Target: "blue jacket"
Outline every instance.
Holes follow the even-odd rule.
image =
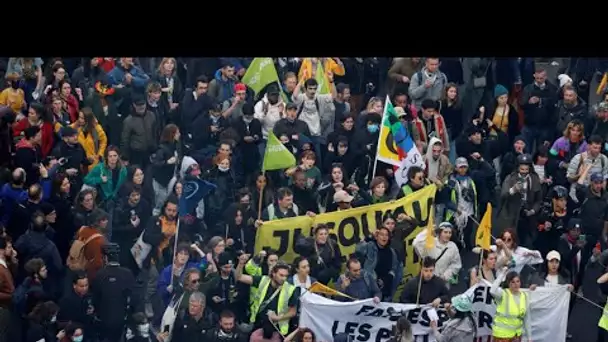
[[[27,199],[27,189],[21,188],[16,188],[12,187],[10,183],[5,183],[0,191],[0,199],[2,216],[1,217],[1,222],[6,226],[10,219],[14,208],[16,204],[25,202]],[[50,178],[41,179],[41,183],[43,191],[43,200],[47,200],[50,196],[52,191],[52,184]]]
[[[376,278],[375,271],[376,266],[378,261],[378,247],[375,241],[363,241],[357,244],[356,247],[355,254],[365,260],[363,264],[363,269]],[[388,245],[387,248],[390,248],[392,255],[392,266],[391,271],[394,275],[398,274],[399,262],[397,255],[394,249]]]
[[[183,189],[183,193],[179,200],[179,206],[180,216],[190,215],[197,216],[197,207],[199,207],[199,203],[212,191],[216,189],[216,185],[199,178],[189,176],[184,177]],[[203,211],[204,209],[204,201],[203,203]]]
[[[167,292],[167,287],[173,283],[172,270],[173,265],[169,265],[162,270],[159,276],[157,285],[157,289],[161,296],[164,305],[163,308],[167,307],[170,301],[173,294],[182,292],[183,277],[186,272],[185,271],[191,268],[195,268],[201,270],[203,273],[206,269],[207,265],[207,258],[202,258],[200,262],[190,261],[184,266],[182,274],[181,274],[179,283],[173,285],[173,289],[172,293]]]
[[[117,65],[107,74],[110,86],[117,86],[115,85],[123,84],[125,75],[128,72],[133,76],[132,85],[134,88],[138,88],[143,90],[149,79],[148,75],[144,73],[141,69],[135,66],[131,66],[129,70],[124,69],[121,65]]]
[[[222,103],[229,100],[233,97],[234,93],[234,86],[236,82],[232,79],[223,80],[222,77],[221,69],[219,69],[215,72],[214,79],[210,82],[208,94],[213,97],[219,102]]]

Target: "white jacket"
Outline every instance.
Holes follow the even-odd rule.
[[[454,242],[450,241],[446,244],[441,244],[436,236],[434,239],[435,241],[434,246],[431,250],[427,251],[425,247],[426,243],[427,229],[423,229],[415,238],[413,244],[415,249],[419,256],[424,257],[429,256],[436,259],[440,256],[443,250],[448,248],[438,261],[436,261],[434,274],[437,276],[442,278],[447,281],[454,275],[458,273],[462,267],[461,259],[458,248]]]
[[[285,105],[283,101],[279,96],[279,101],[274,105],[270,104],[267,99],[266,94],[263,99],[257,102],[254,108],[254,117],[260,121],[262,125],[262,132],[264,140],[267,140],[268,132],[273,131],[275,125],[283,116],[283,112],[279,111],[282,107],[284,111]]]

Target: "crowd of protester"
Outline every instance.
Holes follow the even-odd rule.
[[[608,245],[608,98],[603,91],[599,103],[590,103],[590,85],[600,65],[592,59],[574,58],[552,80],[533,58],[274,58],[281,84],[270,84],[257,94],[241,81],[252,58],[48,58],[14,57],[0,60],[0,204],[0,341],[162,341],[315,341],[315,331],[298,326],[299,296],[315,282],[330,285],[352,298],[391,302],[401,284],[400,302],[452,306],[457,324],[466,324],[471,304],[450,289],[459,282],[475,284],[482,278],[494,284],[491,291],[497,303],[521,298],[519,288],[565,284],[579,293],[587,263],[606,265]],[[315,226],[312,236],[298,240],[294,248],[299,257],[288,266],[274,250],[255,251],[255,237],[266,221],[336,211],[397,200],[432,184],[437,185],[435,248],[426,251],[423,234],[413,244],[423,260],[420,274],[403,284],[403,270],[406,263],[405,233],[419,224],[407,214],[387,217],[372,235],[358,243],[355,254],[342,256],[326,225]],[[425,160],[425,168],[409,167],[406,185],[398,186],[392,165],[375,162],[380,128],[387,95]],[[289,169],[261,172],[265,149],[271,132],[294,154],[298,164]],[[496,239],[491,251],[480,251],[474,244],[475,231],[488,203],[494,206]],[[546,262],[533,272],[499,274],[517,249]],[[470,341],[476,330],[449,329],[433,334],[436,341]],[[408,332],[407,322],[399,321],[396,328],[397,341],[427,341]],[[518,341],[522,329],[494,331],[495,341]],[[472,251],[482,254],[481,267],[466,268],[461,257]],[[598,341],[608,341],[608,319],[600,321]],[[330,92],[321,95],[316,75],[323,71]],[[174,324],[164,324],[169,313]]]

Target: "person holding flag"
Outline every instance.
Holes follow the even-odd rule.
[[[428,229],[422,230],[416,237],[413,244],[416,251],[420,256],[431,256],[435,261],[434,274],[444,280],[449,289],[450,284],[456,284],[458,281],[458,273],[462,267],[462,263],[458,248],[455,243],[451,241],[454,228],[450,222],[442,222],[435,231],[437,236],[435,237],[432,231]]]
[[[182,190],[182,195],[179,199],[179,215],[183,224],[182,230],[176,234],[185,234],[179,237],[182,239],[187,236],[191,238],[199,231],[196,226],[197,221],[204,226],[205,202],[205,197],[218,187],[214,184],[201,179],[201,170],[199,164],[192,158],[187,156],[183,158],[181,166]]]

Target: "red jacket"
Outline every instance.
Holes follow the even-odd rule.
[[[41,154],[43,158],[47,157],[51,152],[54,145],[54,134],[53,125],[44,121],[41,127],[42,136],[41,139]],[[13,126],[13,136],[16,137],[20,136],[30,125],[30,124],[27,118],[23,118]]]
[[[66,103],[67,101],[67,110],[70,116],[71,122],[75,122],[78,120],[79,112],[79,105],[78,101],[75,97],[74,95],[70,94],[67,98]]]
[[[115,66],[116,63],[115,63],[114,59],[113,59],[109,61],[102,57],[99,57],[98,59],[99,67],[106,73],[110,72]]]

